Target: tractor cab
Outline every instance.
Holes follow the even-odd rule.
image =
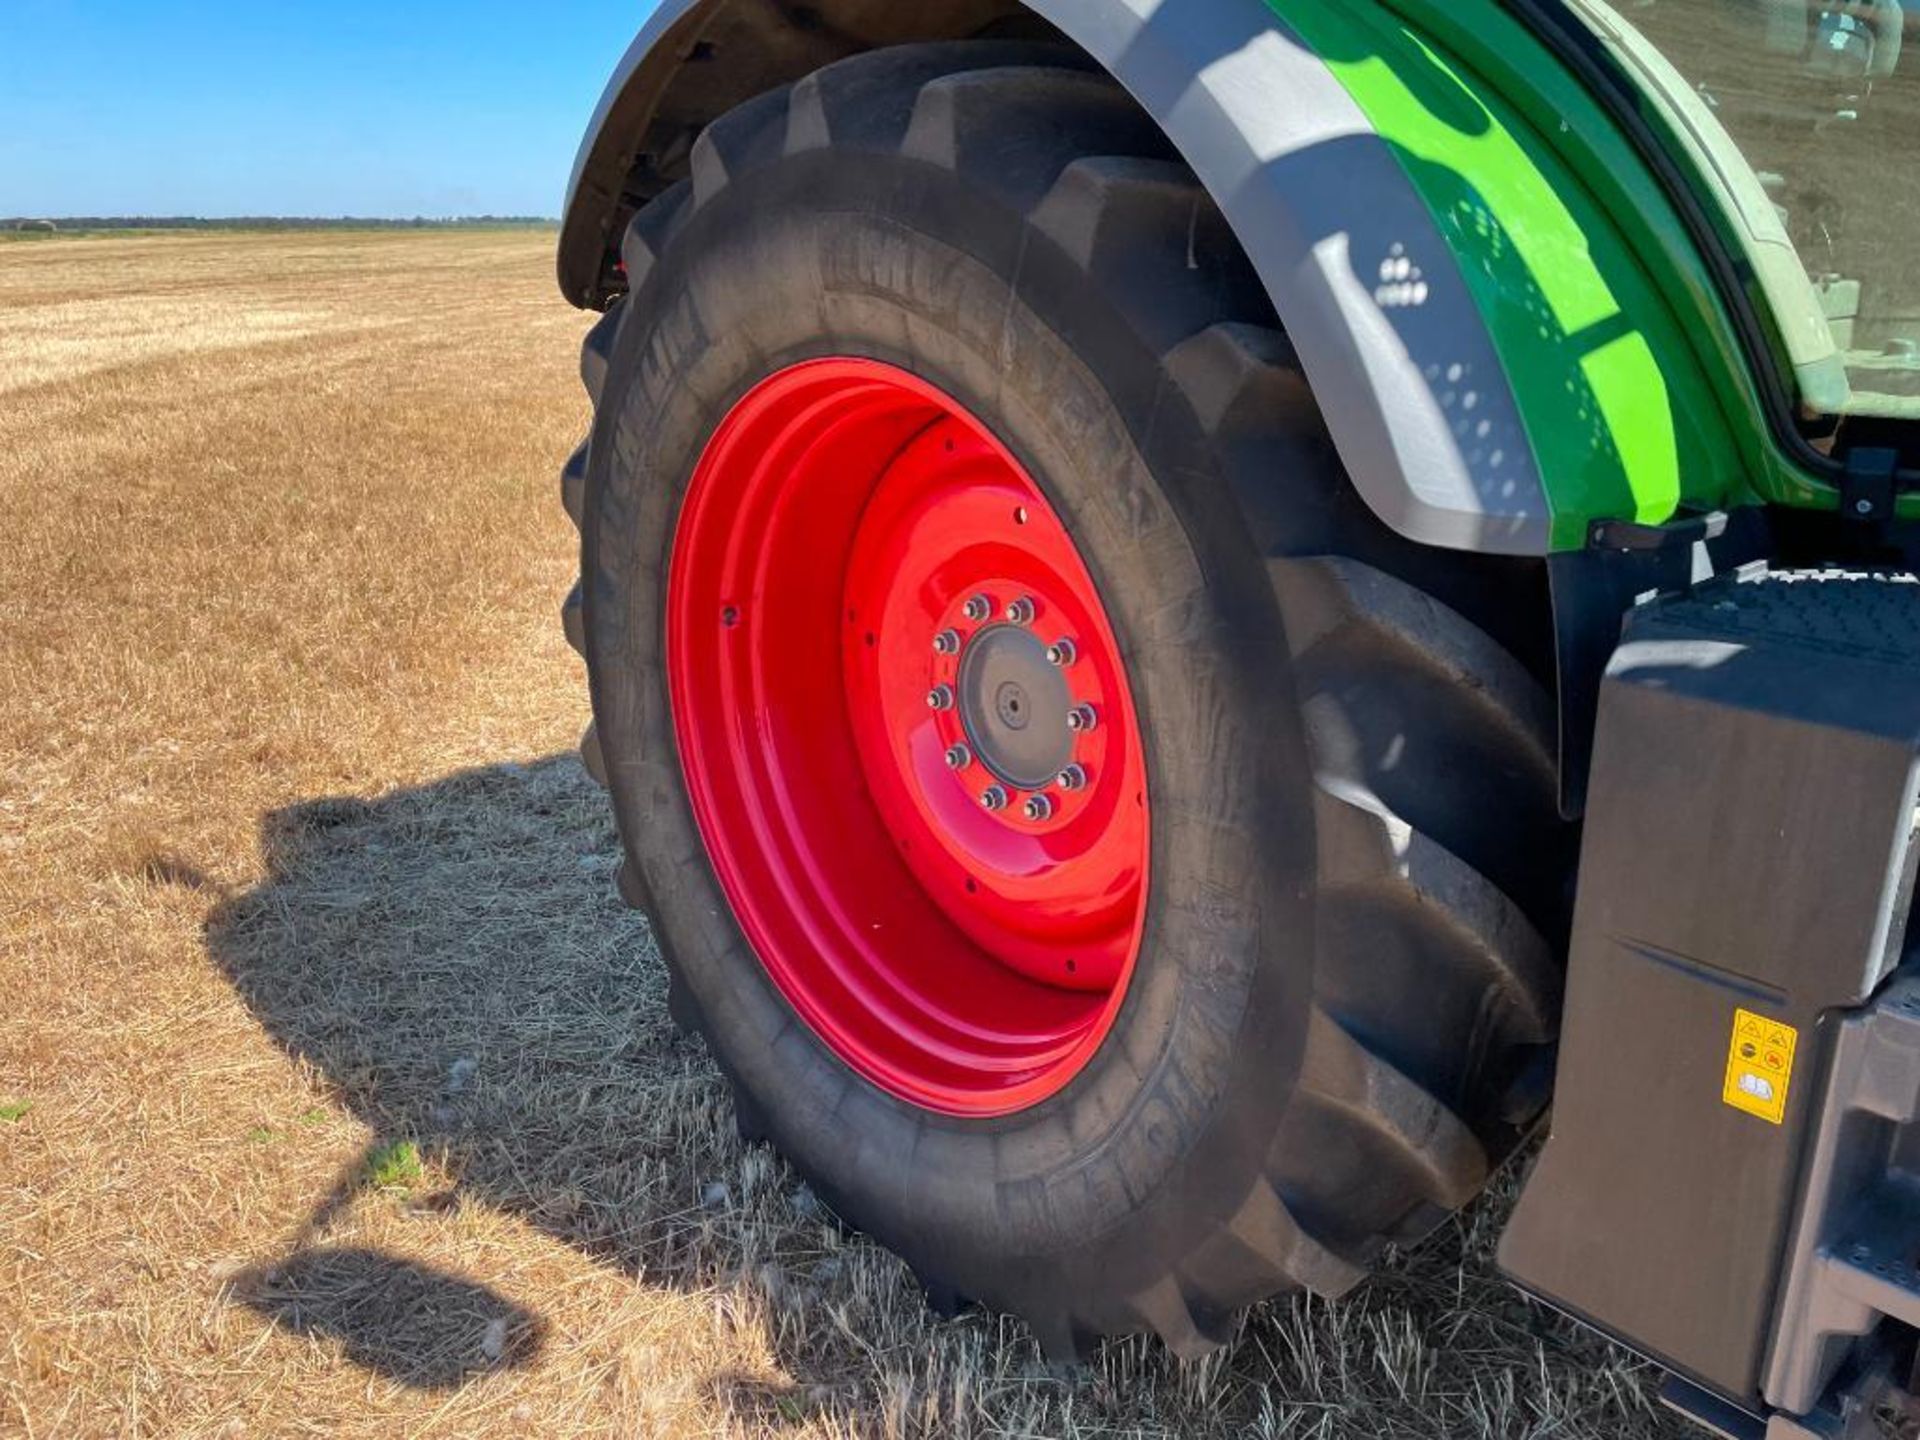
[[[1912,263],[1920,209],[1920,9],[1910,0],[1622,0],[1570,0],[1566,8],[1614,54],[1686,160],[1761,289],[1795,371],[1803,420],[1813,431],[1847,417],[1920,418],[1920,271]]]

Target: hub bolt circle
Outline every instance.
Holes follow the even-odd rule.
[[[967,745],[956,743],[945,752],[945,762],[949,768],[958,771],[970,766],[973,759],[972,753]]]
[[[1028,799],[1023,808],[1023,813],[1029,821],[1040,822],[1047,820],[1052,816],[1054,807],[1050,798],[1041,794],[1035,794]]]
[[[1032,598],[1023,596],[1010,603],[1006,609],[1005,616],[1010,623],[1023,626],[1031,624],[1036,617],[1037,609]]]
[[[968,599],[962,607],[962,613],[967,620],[977,623],[987,622],[993,612],[992,602],[986,595],[975,595]]]
[[[950,629],[939,632],[933,639],[933,649],[937,654],[948,655],[957,653],[961,646],[961,638],[957,631]]]
[[[937,712],[951,711],[955,704],[955,694],[951,687],[941,684],[928,693],[928,707]]]
[[[1049,663],[1057,667],[1069,667],[1075,662],[1077,651],[1071,639],[1063,638],[1046,648],[1046,657]]]
[[[1010,801],[1007,791],[999,785],[994,785],[987,788],[981,795],[981,805],[989,811],[996,812],[1004,809]]]
[[[1070,731],[1083,734],[1096,728],[1098,721],[1097,713],[1091,705],[1079,705],[1070,710],[1067,716],[1067,724]]]
[[[1071,764],[1061,771],[1057,779],[1058,787],[1065,791],[1077,791],[1086,787],[1088,778],[1084,768],[1077,764]]]

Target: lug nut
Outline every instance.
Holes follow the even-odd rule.
[[[956,743],[945,752],[945,762],[950,769],[958,771],[970,766],[973,758],[970,749],[964,744]]]
[[[1049,663],[1057,667],[1071,666],[1075,661],[1077,652],[1071,639],[1063,638],[1046,648],[1046,657]]]
[[[987,811],[996,812],[1005,808],[1009,802],[1008,792],[998,784],[987,788],[981,795],[981,803]]]
[[[1092,705],[1080,705],[1071,709],[1067,716],[1067,725],[1069,730],[1076,733],[1088,732],[1096,728],[1098,721],[1097,715]]]
[[[1057,776],[1057,783],[1060,789],[1071,792],[1083,789],[1087,783],[1086,771],[1079,764],[1070,764]]]
[[[933,649],[937,654],[948,655],[957,653],[961,645],[961,638],[957,631],[948,629],[937,634],[933,640]]]
[[[944,712],[952,709],[955,702],[954,693],[950,686],[940,685],[929,692],[928,699],[929,708],[938,712]]]
[[[1051,799],[1042,794],[1035,794],[1028,799],[1023,808],[1024,815],[1029,821],[1042,822],[1052,817],[1054,807]]]
[[[1005,618],[1011,623],[1022,626],[1031,624],[1037,613],[1034,601],[1029,597],[1023,596],[1010,603],[1005,612]]]
[[[975,623],[981,623],[987,621],[993,613],[992,601],[986,595],[976,595],[966,600],[962,608],[962,613],[966,619]]]

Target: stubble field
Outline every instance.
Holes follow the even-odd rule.
[[[646,925],[613,896],[617,843],[602,798],[571,757],[587,715],[583,678],[556,618],[575,565],[555,475],[588,418],[572,365],[586,320],[557,299],[543,233],[112,238],[0,245],[0,1408],[0,1435],[1502,1436],[1632,1440],[1685,1433],[1651,1402],[1651,1371],[1514,1296],[1490,1269],[1500,1196],[1450,1226],[1343,1305],[1279,1301],[1250,1316],[1227,1351],[1185,1367],[1143,1341],[1116,1342],[1079,1372],[1051,1371],[1015,1322],[928,1315],[903,1265],[841,1229],[773,1156],[737,1141],[723,1087],[701,1048],[674,1035]]]

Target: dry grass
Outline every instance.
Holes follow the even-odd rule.
[[[1346,1305],[1271,1305],[1212,1362],[1181,1368],[1152,1345],[1117,1343],[1081,1374],[1050,1373],[1018,1326],[983,1316],[931,1319],[898,1262],[840,1231],[775,1159],[736,1142],[724,1093],[701,1049],[673,1037],[647,928],[612,899],[615,841],[603,802],[569,757],[586,715],[580,673],[554,618],[573,565],[553,475],[586,418],[571,367],[583,320],[553,297],[548,237],[519,235],[174,238],[7,247],[0,262],[0,985],[0,1434],[1133,1435],[1636,1437],[1681,1433],[1649,1404],[1649,1372],[1514,1297],[1489,1271],[1497,1201],[1435,1238]]]

